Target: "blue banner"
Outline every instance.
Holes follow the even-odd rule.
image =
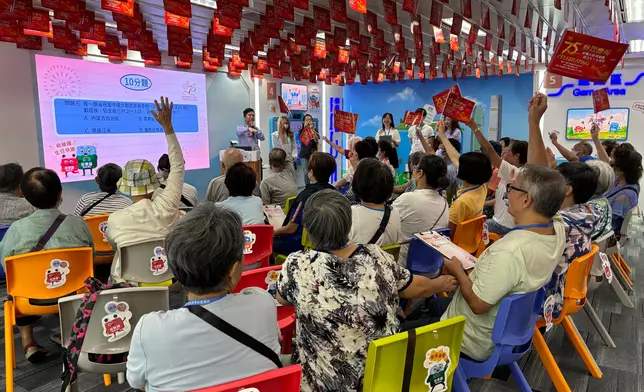
[[[59,98],[54,98],[54,115],[57,135],[112,134],[163,133],[163,129],[153,117],[149,110],[157,110],[153,103],[94,100]],[[172,116],[173,125],[176,133],[195,133],[199,132],[198,115],[198,109],[197,105],[174,104]]]

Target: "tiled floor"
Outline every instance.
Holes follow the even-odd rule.
[[[616,349],[607,348],[582,311],[573,317],[576,324],[603,373],[603,379],[595,379],[588,373],[582,361],[565,335],[562,327],[556,327],[546,335],[547,342],[572,390],[576,392],[629,392],[644,391],[643,353],[644,349],[644,285],[636,284],[644,281],[644,267],[639,268],[639,251],[644,245],[644,224],[641,218],[634,218],[631,230],[634,245],[627,250],[627,259],[633,271],[632,278],[636,285],[631,299],[635,306],[633,310],[623,307],[609,285],[603,285],[588,296],[591,303],[617,345]],[[61,349],[49,341],[49,336],[58,329],[58,319],[54,317],[46,317],[41,320],[36,332],[38,340],[52,352],[45,364],[33,365],[25,360],[21,349],[17,353],[14,385],[16,392],[36,391],[40,392],[59,391],[61,384],[60,377],[62,370]],[[534,350],[523,358],[520,364],[527,379],[534,391],[551,392],[556,391]],[[90,391],[94,392],[105,391],[110,392],[131,391],[127,384],[118,385],[114,376],[112,386],[105,388],[101,375],[80,374],[78,388],[80,392]],[[517,387],[511,377],[507,382],[496,379],[488,380],[472,380],[470,386],[472,391],[495,392],[517,391]],[[5,390],[4,371],[1,376],[0,392]],[[171,301],[178,307],[179,297],[175,296]],[[19,348],[19,336],[14,334],[16,344]],[[4,370],[4,345],[3,343],[2,367]],[[0,336],[4,337],[3,323],[0,326],[3,330]]]

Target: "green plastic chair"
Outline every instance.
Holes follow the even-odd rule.
[[[286,206],[285,204],[286,209],[285,209],[284,213],[288,215],[288,213],[290,210],[291,204],[295,201],[296,197],[297,196],[295,196],[288,198],[286,201]]]
[[[388,246],[384,247],[380,247],[383,251],[392,255],[395,261],[397,261],[399,256],[400,250],[400,244],[395,244],[393,245]]]
[[[403,387],[403,382],[408,346],[408,338],[410,333],[415,333],[415,344],[413,348],[413,361],[409,387],[409,392],[446,391],[451,391],[453,377],[459,361],[462,339],[466,320],[464,316],[458,316],[450,319],[391,336],[372,341],[369,346],[365,369],[363,392],[380,392],[401,391]]]

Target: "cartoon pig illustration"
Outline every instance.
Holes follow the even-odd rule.
[[[66,275],[70,273],[69,262],[57,259],[53,259],[50,264],[51,268],[46,270],[44,283],[48,289],[52,289],[60,287],[66,284]]]
[[[66,156],[62,154],[61,165],[61,172],[65,174],[65,178],[66,176],[67,178],[69,173],[78,174],[78,161],[75,154],[74,155],[73,153],[71,158],[66,158]]]
[[[244,230],[245,245],[244,246],[243,254],[251,254],[253,253],[252,248],[254,244],[256,241],[256,235],[252,232],[248,230]]]
[[[150,269],[155,276],[163,274],[168,271],[168,265],[166,253],[163,247],[157,246],[154,250],[154,256],[151,257],[150,262]]]
[[[132,314],[129,310],[129,305],[125,302],[120,302],[110,301],[104,306],[107,314],[102,320],[103,330],[103,335],[108,338],[108,342],[114,342],[128,335],[131,330],[130,318],[132,318]]]

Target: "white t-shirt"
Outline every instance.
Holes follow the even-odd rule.
[[[400,216],[401,226],[401,231],[400,242],[408,241],[417,233],[434,229],[447,228],[449,221],[449,210],[446,200],[434,190],[428,189],[417,189],[412,192],[407,192],[398,197],[393,204],[394,209],[398,210]],[[402,265],[406,265],[408,245],[402,245],[398,262]]]
[[[409,128],[408,132],[408,136],[410,140],[411,150],[410,154],[413,154],[415,152],[424,152],[424,148],[423,148],[421,140],[417,137],[416,132],[418,125],[414,125]],[[428,124],[421,124],[421,133],[425,139],[426,139],[434,135],[434,131],[432,127]]]
[[[352,225],[349,237],[350,243],[363,244],[368,244],[371,239],[378,229],[384,215],[384,210],[376,209],[362,205],[355,205],[351,207],[352,211]],[[399,240],[401,225],[399,212],[393,207],[385,230],[376,243],[379,247],[397,244]]]
[[[515,177],[519,172],[519,168],[516,167],[503,160],[499,168],[497,176],[500,180],[495,196],[495,203],[493,219],[498,223],[508,228],[513,228],[515,225],[513,217],[509,214],[507,205],[504,199],[507,188],[507,184],[512,182]]]
[[[376,140],[379,141],[381,136],[391,136],[392,140],[397,144],[400,144],[401,139],[400,136],[399,131],[395,128],[391,128],[387,130],[379,129],[376,134]]]

